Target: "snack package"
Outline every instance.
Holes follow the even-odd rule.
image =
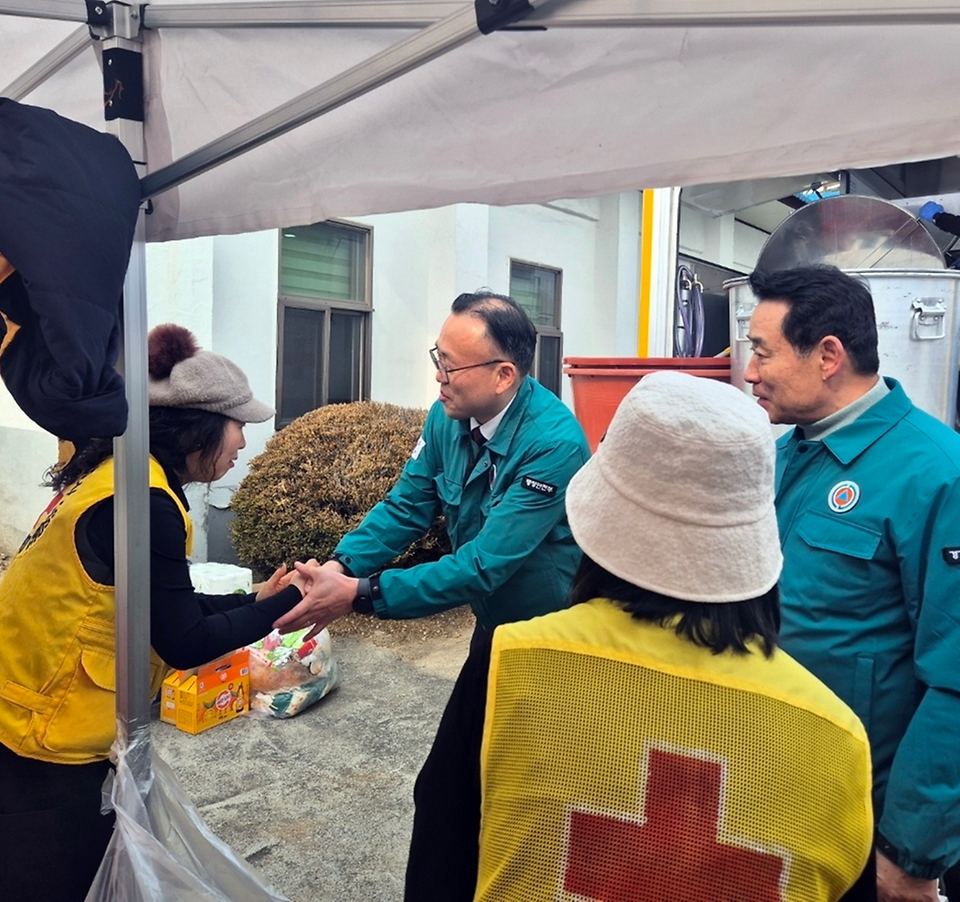
[[[309,628],[284,635],[275,630],[263,639],[249,646],[250,656],[250,683],[251,711],[281,718],[289,718],[299,713],[329,693],[339,682],[337,666],[333,656],[329,631],[325,629],[307,642],[302,641]]]

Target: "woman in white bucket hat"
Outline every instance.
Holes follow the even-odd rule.
[[[866,735],[857,717],[825,686],[776,647],[779,618],[776,584],[782,566],[774,508],[774,446],[767,419],[749,398],[726,384],[670,372],[646,376],[624,399],[595,455],[570,482],[565,502],[571,528],[584,553],[567,610],[496,629],[491,642],[473,652],[463,668],[416,786],[416,812],[407,877],[406,900],[662,900],[668,902],[874,899],[870,766]]]

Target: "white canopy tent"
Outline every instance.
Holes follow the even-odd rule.
[[[0,93],[102,129],[104,83],[112,84],[108,114],[137,100],[137,79],[124,75],[122,87],[103,77],[101,45],[143,58],[143,128],[125,112],[110,124],[144,171],[144,194],[153,204],[139,231],[125,294],[125,367],[131,412],[127,435],[118,444],[118,706],[122,739],[142,737],[148,725],[147,526],[131,511],[147,509],[144,242],[298,225],[315,221],[472,201],[493,204],[535,202],[645,188],[785,176],[948,156],[960,152],[960,111],[948,100],[951,87],[960,83],[960,0],[531,0],[530,4],[508,0],[258,0],[159,0],[139,6],[104,0],[0,0]],[[500,14],[513,25],[482,36],[478,21],[497,27]]]
[[[479,37],[473,5],[463,0],[265,0],[244,3],[158,0],[133,10],[143,30],[147,188],[156,194],[146,228],[147,241],[249,230],[467,201],[501,204],[603,194],[622,190],[801,174],[953,155],[960,144],[960,112],[946,99],[959,74],[960,1],[950,0],[545,0],[514,29]],[[23,11],[24,17],[0,17],[0,92],[100,127],[101,77],[87,26],[84,0],[7,0],[0,11]],[[257,143],[326,109],[326,114],[178,186],[168,187],[198,168],[215,166],[220,154]],[[39,75],[66,58],[66,66],[37,85]],[[36,18],[45,11],[73,22]],[[489,9],[509,4],[480,0]]]

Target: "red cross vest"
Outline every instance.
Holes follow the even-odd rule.
[[[832,692],[781,650],[768,660],[757,647],[747,655],[713,653],[677,636],[672,629],[638,621],[613,603],[599,599],[550,615],[497,628],[493,642],[481,760],[482,803],[477,901],[522,902],[762,902],[840,899],[862,872],[872,848],[871,774],[868,741],[859,719]]]
[[[0,742],[21,756],[62,763],[87,763],[107,757],[116,731],[115,587],[94,582],[83,568],[75,543],[75,530],[82,513],[114,494],[114,470],[112,457],[56,496],[31,530],[0,583]],[[192,540],[192,525],[188,514],[167,481],[160,465],[151,457],[149,475],[151,487],[162,488],[174,499],[184,518],[187,534],[187,554]],[[169,667],[151,650],[151,693],[156,694]]]

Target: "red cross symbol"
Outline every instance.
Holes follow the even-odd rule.
[[[722,835],[724,774],[721,762],[651,748],[643,816],[622,817],[574,810],[570,813],[564,889],[580,898],[605,902],[779,902],[781,898],[780,879],[786,863],[783,857],[760,850],[759,844]]]

